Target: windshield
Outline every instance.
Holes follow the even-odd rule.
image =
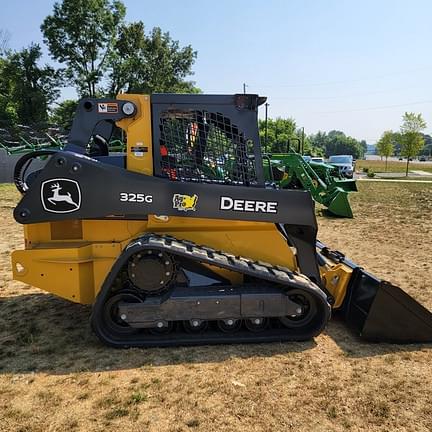
[[[350,156],[330,156],[329,161],[331,163],[342,163],[351,164],[352,162],[352,157]]]
[[[323,159],[324,158],[314,158],[310,159],[314,162],[321,163],[325,162],[323,160]]]

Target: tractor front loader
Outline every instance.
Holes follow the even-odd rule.
[[[127,94],[114,99],[85,99],[80,102],[67,145],[60,151],[42,150],[26,155],[17,162],[14,182],[23,195],[14,212],[15,219],[24,226],[25,248],[12,253],[13,278],[74,302],[92,305],[91,325],[102,342],[115,347],[130,347],[307,340],[323,331],[333,309],[341,311],[349,324],[362,336],[377,341],[411,342],[432,341],[432,315],[400,289],[369,274],[337,252],[318,242],[314,203],[308,191],[280,189],[266,183],[257,124],[257,109],[266,99],[255,95],[190,95],[158,94],[150,96]],[[127,134],[126,154],[109,155],[107,147],[115,125]],[[28,163],[41,156],[48,156],[45,168],[27,175]]]
[[[337,180],[330,176],[327,171],[324,171],[325,177],[318,175],[314,168],[307,162],[303,158],[299,153],[292,151],[287,153],[269,155],[267,164],[264,156],[264,165],[267,170],[269,179],[277,183],[280,188],[289,189],[301,189],[309,191],[313,199],[327,208],[329,212],[336,216],[352,218],[353,214],[348,198],[348,192],[343,187],[343,180]],[[351,183],[348,187],[352,191]]]
[[[297,138],[292,138],[287,142],[285,151],[263,155],[263,159],[265,170],[265,178],[270,181],[275,182],[280,188],[308,190],[311,194],[313,199],[327,208],[328,211],[335,216],[353,218],[353,213],[348,198],[349,192],[356,192],[357,188],[355,180],[344,179],[340,178],[338,169],[330,165],[311,161],[305,161],[303,157],[303,144],[301,140]],[[293,150],[293,142],[297,142],[297,149]]]

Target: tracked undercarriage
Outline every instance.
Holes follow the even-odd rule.
[[[93,309],[92,326],[98,336],[108,344],[115,346],[157,346],[274,341],[289,341],[310,339],[321,332],[330,316],[330,305],[324,292],[306,277],[294,273],[286,268],[248,259],[176,239],[172,237],[150,234],[131,243],[119,259],[104,284]],[[211,270],[208,265],[243,274],[246,282],[239,285],[232,285]],[[151,276],[145,271],[149,265],[153,271]],[[213,283],[200,285],[205,281]]]

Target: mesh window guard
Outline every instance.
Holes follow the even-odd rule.
[[[232,124],[230,119],[219,113],[196,110],[168,110],[161,113],[159,121],[160,135],[161,169],[163,174],[172,180],[214,183],[249,185],[256,184],[257,178],[253,155],[253,142],[245,137],[235,124]]]

